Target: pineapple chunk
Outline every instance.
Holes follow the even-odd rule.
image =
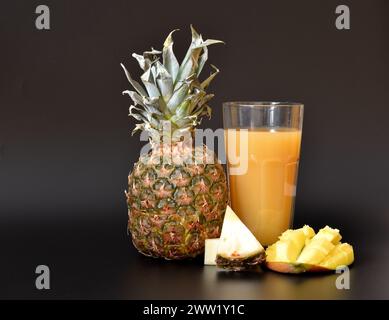
[[[320,229],[318,233],[306,244],[303,250],[298,258],[296,262],[303,264],[318,265],[334,248],[336,244],[338,244],[341,239],[341,236],[338,229],[333,229],[328,226],[323,227],[325,228]]]
[[[315,233],[313,229],[306,225],[303,228],[292,230],[291,229],[286,231],[280,236],[280,240],[269,247],[266,251],[267,259],[268,261],[285,262],[295,262],[300,254],[307,240],[313,237]]]
[[[280,236],[280,240],[267,248],[266,253],[266,264],[268,268],[278,272],[287,273],[317,272],[333,270],[342,265],[349,265],[353,263],[354,259],[353,247],[346,243],[340,243],[341,237],[338,229],[333,229],[328,226],[321,229],[316,235],[313,229],[308,226],[304,226],[303,228],[295,230],[287,230]]]
[[[316,236],[315,237],[316,239],[323,238],[324,238],[331,242],[335,245],[339,243],[342,237],[341,236],[338,229],[333,229],[328,226],[323,227],[325,228],[320,229]]]
[[[338,267],[341,266],[346,266],[352,264],[354,260],[354,256],[353,247],[347,243],[340,243],[335,246],[335,247],[325,259],[321,262],[319,266],[327,269],[334,270]]]
[[[205,242],[205,247],[204,264],[207,265],[216,265],[216,260],[217,250],[219,242],[219,238],[215,238],[213,239],[206,239]]]
[[[243,270],[259,264],[264,259],[264,249],[257,239],[238,217],[228,205],[227,207],[218,246],[216,261],[217,266],[227,269],[238,271],[239,270]]]
[[[317,265],[333,250],[335,246],[333,243],[325,238],[316,238],[317,234],[303,250],[298,258],[296,262],[302,264]]]
[[[303,232],[306,237],[307,240],[313,238],[315,236],[315,232],[313,228],[307,225],[304,225],[302,229]]]

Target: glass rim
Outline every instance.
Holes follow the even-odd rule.
[[[228,102],[223,102],[223,107],[240,107],[257,108],[270,107],[297,107],[301,108],[304,107],[304,104],[299,102],[295,102],[287,101],[284,102],[280,101],[226,101]]]

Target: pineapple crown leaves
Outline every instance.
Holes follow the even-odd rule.
[[[151,138],[159,139],[159,133],[163,130],[162,121],[169,121],[176,136],[190,130],[201,122],[203,116],[211,117],[211,109],[208,104],[214,95],[206,92],[208,86],[220,71],[212,64],[213,72],[203,81],[198,80],[208,58],[208,45],[223,43],[222,41],[210,39],[206,40],[191,26],[192,36],[192,41],[183,60],[180,65],[173,51],[173,33],[178,30],[172,30],[164,42],[162,52],[154,49],[145,52],[141,55],[135,53],[131,54],[137,61],[143,72],[140,78],[143,85],[134,79],[122,63],[121,65],[129,82],[135,91],[125,90],[122,94],[128,94],[133,102],[129,109],[129,114],[139,122],[133,131],[142,130],[147,130]]]

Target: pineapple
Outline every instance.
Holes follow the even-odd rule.
[[[228,205],[227,208],[223,224],[221,235],[217,245],[216,258],[216,265],[221,268],[234,271],[239,271],[254,268],[264,260],[265,256],[265,251],[263,247],[247,227],[243,223]]]
[[[125,90],[122,94],[128,94],[134,103],[129,109],[129,115],[139,121],[134,130],[147,131],[152,149],[147,153],[142,155],[128,178],[128,192],[126,192],[129,218],[128,227],[134,246],[144,255],[169,259],[181,259],[196,256],[203,253],[205,239],[219,237],[224,214],[227,203],[227,190],[225,173],[214,152],[204,145],[194,146],[193,139],[195,126],[200,123],[202,117],[212,115],[208,102],[214,96],[205,91],[219,71],[216,67],[207,79],[201,82],[199,76],[208,58],[208,46],[222,42],[217,40],[204,40],[191,25],[192,42],[180,66],[173,51],[173,31],[169,34],[164,43],[162,52],[154,49],[145,52],[141,55],[133,54],[143,71],[141,78],[144,87],[132,77],[125,67],[121,65],[129,82],[136,91]]]
[[[313,229],[308,226],[304,226],[303,228],[285,231],[280,237],[279,241],[268,247],[266,251],[266,264],[268,268],[278,272],[289,273],[296,273],[322,271],[334,270],[340,266],[349,265],[353,263],[354,259],[353,247],[349,244],[339,242],[342,238],[338,229],[333,229],[328,226],[322,228],[316,235]]]

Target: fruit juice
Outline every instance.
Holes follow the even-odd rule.
[[[249,130],[244,133],[237,129],[227,129],[230,133],[226,133],[227,157],[229,161],[229,182],[231,206],[240,218],[263,245],[269,245],[277,241],[280,234],[291,226],[293,217],[294,202],[301,141],[301,131],[294,129],[273,129],[266,128]],[[236,175],[231,175],[231,169],[245,163],[248,164],[244,174]],[[236,133],[236,143],[231,143],[231,136],[228,135]],[[247,137],[247,147],[245,152],[243,145],[243,137]],[[231,155],[235,151],[237,161],[231,161]],[[230,164],[235,162],[235,165]]]

